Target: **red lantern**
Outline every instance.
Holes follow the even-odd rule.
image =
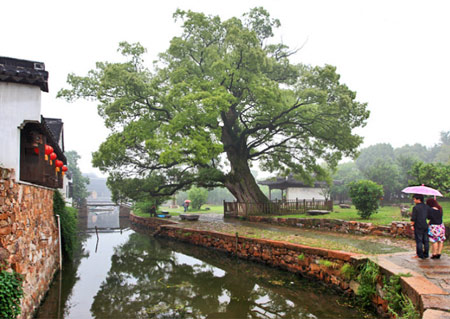
[[[60,170],[60,168],[64,165],[62,161],[60,160],[56,160],[55,163],[56,169],[55,167],[55,172],[56,176],[57,174]]]
[[[36,147],[34,149],[35,154],[39,155],[37,154],[39,154],[39,149],[40,148]]]
[[[53,147],[49,146],[51,145],[45,144],[45,158],[46,162],[48,159],[48,155],[50,155],[54,151]]]
[[[45,147],[45,153],[46,155],[50,155],[54,150],[52,146],[51,148],[51,146],[46,144]]]
[[[50,165],[54,164],[51,162],[57,158],[57,157],[56,153],[52,152],[49,157],[50,157]]]
[[[64,167],[63,165],[61,169],[62,171],[62,175],[63,177],[65,173],[68,169],[68,167],[64,165]]]

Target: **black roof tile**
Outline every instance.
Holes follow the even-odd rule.
[[[31,61],[5,57],[0,57],[0,81],[33,85],[40,87],[43,92],[48,92],[48,73],[45,69],[45,64],[41,62]]]

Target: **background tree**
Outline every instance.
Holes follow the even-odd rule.
[[[338,200],[341,202],[350,198],[349,195],[349,185],[351,182],[360,180],[365,178],[354,162],[348,162],[344,163],[338,165],[336,171],[333,175],[333,184],[331,188],[331,195],[334,200]]]
[[[379,205],[380,200],[383,195],[383,189],[381,185],[379,185],[372,181],[368,180],[361,180],[350,183],[349,188],[349,193],[353,203],[358,211],[358,214],[364,219],[369,219],[372,214],[377,212]]]
[[[400,193],[402,185],[400,183],[400,173],[398,165],[393,161],[386,161],[379,158],[373,165],[367,168],[365,174],[364,174],[366,178],[382,186],[384,194],[384,198],[388,201],[396,197],[396,194]]]
[[[440,162],[446,164],[450,164],[450,131],[446,131],[448,132],[441,132],[441,135],[440,142],[437,146],[436,154],[434,160],[434,162]]]
[[[76,151],[69,151],[65,152],[68,163],[68,170],[72,177],[72,185],[73,189],[72,196],[73,201],[76,207],[80,207],[84,204],[87,197],[88,197],[87,184],[89,184],[89,178],[82,175],[82,173],[78,166],[78,160],[81,158]]]
[[[378,161],[380,160],[393,162],[395,159],[394,149],[391,144],[385,143],[377,143],[379,144],[372,145],[361,150],[360,153],[356,159],[355,162],[357,166],[363,174],[366,174],[367,170],[371,167]]]
[[[396,158],[397,166],[398,164],[399,176],[399,183],[401,188],[407,187],[406,186],[410,183],[408,182],[414,178],[411,174],[411,170],[413,166],[416,162],[421,161],[414,157],[405,155],[401,155]]]
[[[443,194],[448,193],[450,194],[450,164],[436,163],[430,163],[416,162],[411,169],[410,174],[414,177],[410,181],[410,185],[417,185],[424,184],[427,186],[434,188],[438,190]]]
[[[182,22],[182,33],[171,40],[169,49],[160,55],[153,69],[149,70],[143,64],[144,48],[138,44],[120,43],[119,51],[129,59],[123,63],[100,63],[84,77],[69,74],[68,79],[71,89],[60,91],[58,95],[70,101],[80,98],[91,98],[99,101],[99,112],[112,132],[93,157],[93,164],[109,174],[109,183],[118,198],[131,198],[133,189],[125,186],[128,180],[139,180],[146,186],[141,189],[151,196],[166,196],[194,185],[201,187],[226,187],[238,201],[263,202],[268,200],[260,189],[250,171],[250,163],[258,160],[263,170],[286,175],[292,173],[305,179],[312,173],[319,176],[325,174],[317,161],[322,158],[332,168],[344,156],[353,156],[363,138],[351,132],[355,128],[364,126],[369,115],[366,104],[357,102],[355,93],[342,83],[333,66],[316,67],[292,64],[288,59],[294,52],[282,43],[270,43],[274,28],[279,27],[280,21],[271,18],[268,12],[262,8],[254,8],[240,19],[235,17],[223,21],[217,16],[208,16],[202,13],[177,10],[174,15],[175,20]]]
[[[417,143],[416,144],[410,145],[405,145],[401,147],[394,149],[395,158],[398,159],[402,157],[405,158],[411,158],[415,160],[415,161],[419,160],[425,162],[432,162],[434,157],[433,152],[432,150],[421,144]]]
[[[208,191],[208,198],[207,202],[210,204],[218,205],[222,205],[224,200],[227,201],[233,201],[234,199],[233,195],[225,188],[221,187],[218,187]]]
[[[208,198],[208,192],[206,189],[202,188],[198,188],[194,186],[188,191],[188,198],[193,202],[191,203],[193,208],[199,210],[203,204],[204,205],[207,202]]]

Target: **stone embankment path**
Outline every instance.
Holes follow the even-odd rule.
[[[405,290],[409,290],[408,295],[415,296],[413,302],[419,306],[423,314],[423,319],[450,319],[450,257],[446,255],[441,256],[441,259],[423,259],[414,258],[415,251],[381,255],[370,257],[373,261],[377,262],[380,267],[391,274],[410,274],[410,277],[402,277],[402,286]]]
[[[221,214],[201,214],[199,220],[194,222],[173,220],[178,222],[180,226],[202,230],[211,230],[233,234],[237,232],[243,236],[264,238],[299,243],[306,245],[323,245],[331,249],[345,250],[364,254],[380,266],[381,271],[391,274],[400,274],[403,288],[411,298],[414,304],[419,306],[424,319],[450,319],[450,256],[444,255],[439,259],[429,259],[423,260],[414,258],[415,254],[415,242],[410,239],[376,236],[354,235],[302,229],[245,222],[233,219],[225,220]]]

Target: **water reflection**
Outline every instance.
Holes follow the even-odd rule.
[[[347,301],[323,286],[319,283],[300,278],[298,276],[234,258],[210,250],[173,241],[158,239],[128,228],[122,231],[100,232],[98,242],[95,234],[84,239],[84,254],[77,268],[63,268],[63,283],[68,282],[61,292],[56,281],[49,296],[61,294],[60,304],[46,300],[38,313],[37,318],[243,318],[361,318],[363,315],[354,309],[339,306]]]
[[[120,228],[119,206],[105,206],[107,207],[99,206],[93,206],[88,208],[87,225],[87,229],[92,229],[96,227],[99,228],[106,228],[115,229]]]

